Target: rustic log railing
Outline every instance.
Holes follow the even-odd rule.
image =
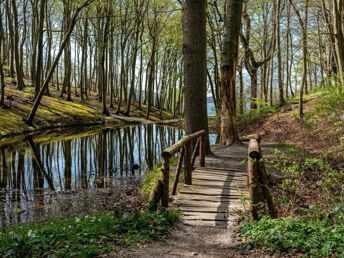
[[[264,201],[265,199],[269,209],[269,213],[272,218],[277,218],[277,213],[270,190],[268,186],[268,177],[266,171],[265,163],[263,157],[260,143],[261,139],[261,135],[251,135],[246,137],[245,141],[249,141],[248,154],[248,183],[250,199],[250,211],[251,215],[254,220],[259,220],[259,214],[258,209],[259,203]]]
[[[177,163],[176,174],[175,179],[172,190],[171,194],[175,196],[183,163],[184,161],[184,180],[186,185],[192,185],[192,172],[194,168],[195,161],[197,156],[199,156],[200,167],[205,167],[205,139],[206,131],[202,130],[191,135],[186,136],[173,145],[164,150],[161,155],[163,160],[161,169],[162,173],[162,179],[157,181],[151,193],[149,201],[150,207],[152,209],[156,209],[159,202],[161,199],[161,207],[168,207],[170,190],[169,188],[170,168],[170,160],[173,155],[180,152],[179,159]],[[194,141],[196,141],[193,151],[192,149]]]

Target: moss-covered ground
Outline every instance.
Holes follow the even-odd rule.
[[[56,87],[50,86],[50,96],[44,96],[42,100],[36,115],[33,126],[28,125],[23,121],[29,114],[33,105],[33,91],[32,87],[28,87],[23,91],[16,90],[14,85],[7,84],[5,90],[5,106],[0,108],[0,138],[21,134],[25,132],[31,132],[39,130],[64,127],[68,126],[73,127],[90,125],[111,124],[120,125],[138,123],[159,122],[159,121],[172,119],[173,117],[170,113],[165,111],[161,112],[157,108],[153,107],[148,121],[146,118],[147,106],[143,104],[140,106],[135,102],[132,103],[130,117],[123,115],[127,108],[126,102],[122,103],[119,115],[116,114],[118,103],[114,103],[115,108],[109,108],[110,116],[105,117],[102,113],[102,103],[99,102],[95,93],[91,93],[88,100],[81,101],[80,97],[72,95],[72,101],[67,101],[65,97],[60,97],[60,93]],[[12,101],[7,99],[10,95],[14,100]]]

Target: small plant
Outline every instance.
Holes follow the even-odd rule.
[[[327,256],[342,257],[344,254],[344,224],[334,224],[327,220],[322,221],[313,219],[314,220],[304,220],[297,218],[284,218],[273,220],[265,217],[258,222],[252,222],[247,224],[241,229],[240,234],[242,240],[255,246],[261,248],[265,248],[273,252],[286,252],[296,254],[300,253],[315,257],[322,257]]]
[[[103,253],[114,252],[124,246],[136,243],[142,243],[156,239],[167,232],[179,218],[179,212],[175,211],[152,212],[144,211],[132,213],[126,213],[119,215],[115,213],[107,212],[60,220],[41,225],[34,225],[18,226],[10,228],[5,231],[0,233],[0,257],[6,257],[94,257]]]

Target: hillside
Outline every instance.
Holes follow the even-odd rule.
[[[305,111],[305,116],[303,121],[301,122],[298,116],[298,106],[297,101],[291,101],[287,106],[280,108],[276,111],[272,110],[253,116],[247,116],[239,121],[239,127],[240,135],[246,135],[256,133],[264,133],[264,141],[271,142],[276,142],[290,145],[314,155],[329,158],[336,163],[337,166],[343,168],[344,166],[344,112],[342,108],[344,101],[343,94],[330,94],[328,90],[325,92],[317,92],[307,97],[304,105]]]

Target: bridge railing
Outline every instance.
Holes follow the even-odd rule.
[[[197,156],[199,156],[200,167],[205,167],[205,137],[207,131],[203,130],[184,137],[176,143],[163,151],[161,155],[162,157],[162,175],[161,179],[157,181],[150,195],[149,204],[151,209],[156,209],[159,202],[161,199],[161,207],[168,207],[170,190],[169,188],[170,172],[170,161],[172,156],[179,152],[180,154],[177,164],[175,180],[173,186],[171,193],[175,196],[183,163],[184,161],[184,180],[186,185],[192,185],[192,173]],[[193,144],[196,140],[196,143],[193,149]]]
[[[268,178],[264,161],[261,148],[261,135],[251,135],[246,137],[245,141],[249,141],[248,154],[248,166],[247,170],[248,174],[248,183],[250,199],[250,211],[251,215],[254,220],[259,220],[259,213],[258,211],[259,203],[265,200],[267,204],[269,209],[269,213],[272,218],[277,218],[277,213],[270,190],[268,183]]]

